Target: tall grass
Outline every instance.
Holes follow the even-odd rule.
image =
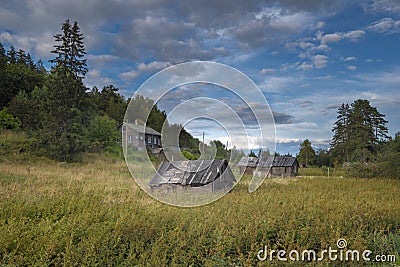
[[[302,176],[309,177],[327,177],[338,178],[346,177],[346,170],[343,168],[329,168],[324,166],[324,167],[319,168],[313,167],[303,168],[299,168],[298,175],[304,177]]]
[[[0,266],[61,266],[234,266],[281,266],[281,262],[259,262],[255,254],[266,245],[273,249],[297,250],[312,249],[319,250],[335,246],[337,238],[346,238],[349,248],[362,250],[369,249],[377,253],[395,254],[400,265],[400,205],[398,197],[400,193],[400,180],[320,178],[267,179],[257,191],[251,194],[247,192],[248,178],[243,179],[232,191],[220,200],[206,206],[194,208],[181,208],[165,205],[153,199],[138,188],[122,160],[93,156],[83,164],[64,164],[40,161],[34,164],[27,162],[12,163],[0,162]],[[320,263],[297,263],[297,266],[312,265],[335,266],[339,263],[325,261]]]

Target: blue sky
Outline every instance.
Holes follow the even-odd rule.
[[[0,5],[0,41],[7,46],[11,44],[30,52],[37,59],[49,60],[52,56],[50,52],[54,43],[53,34],[60,32],[60,26],[65,19],[78,20],[86,43],[89,72],[85,81],[88,87],[112,84],[118,87],[125,96],[130,97],[145,80],[158,71],[173,64],[197,60],[210,60],[230,65],[249,76],[259,86],[277,118],[276,132],[278,151],[296,153],[302,139],[309,138],[316,147],[326,147],[332,135],[331,129],[336,117],[337,106],[344,102],[351,102],[359,98],[367,99],[387,116],[390,136],[400,130],[399,94],[400,88],[400,2],[395,0],[345,1],[300,1],[286,0],[264,1],[210,1],[165,1],[157,0],[145,1],[89,0],[85,1],[41,0],[9,1]]]

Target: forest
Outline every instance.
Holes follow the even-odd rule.
[[[84,37],[76,21],[72,23],[67,19],[62,26],[62,32],[54,35],[55,41],[54,49],[50,52],[55,56],[50,62],[52,66],[48,72],[40,59],[36,64],[31,57],[30,53],[10,46],[7,51],[0,42],[0,128],[10,130],[24,132],[27,137],[26,143],[20,148],[20,152],[46,157],[59,161],[71,162],[81,161],[84,152],[99,152],[105,150],[121,151],[120,127],[123,121],[126,108],[131,99],[125,97],[119,93],[119,89],[112,85],[105,86],[101,90],[96,87],[87,88],[84,83],[84,78],[88,71],[85,55]],[[133,101],[135,106],[140,107],[136,115],[139,120],[141,114],[149,114],[146,125],[160,132],[163,124],[166,119],[166,114],[158,109],[153,100],[138,96]],[[189,157],[199,156],[198,150],[199,140],[194,138],[181,126],[167,124],[171,127],[178,127],[180,131],[180,144],[186,151]]]

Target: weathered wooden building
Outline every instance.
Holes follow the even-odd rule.
[[[249,175],[253,175],[255,169],[256,169],[258,162],[258,158],[256,157],[242,157],[240,161],[238,162],[237,167],[239,168],[239,172],[245,174]]]
[[[146,147],[153,149],[161,148],[161,134],[155,130],[149,127],[139,125],[132,123],[124,123],[122,126],[122,133],[126,146],[131,146],[137,148],[138,150],[142,150]]]
[[[163,162],[159,167],[153,178],[151,180],[149,184],[152,190],[167,191],[175,191],[179,189],[185,190],[189,188],[194,188],[206,191],[215,192],[227,189],[231,189],[236,182],[234,175],[230,169],[226,160],[187,160],[185,161]]]
[[[271,177],[292,177],[296,176],[298,172],[299,164],[295,157],[283,156],[271,156],[267,157],[264,157],[260,159],[251,157],[243,157],[237,165],[240,173],[248,174],[253,175]]]

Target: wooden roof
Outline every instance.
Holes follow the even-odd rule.
[[[257,167],[257,166],[265,168],[274,167],[291,167],[298,160],[294,157],[284,156],[272,156],[264,157],[260,159],[252,157],[248,157],[246,156],[241,159],[237,165],[237,166],[242,167]]]
[[[131,123],[125,123],[125,124],[128,129],[128,131],[136,131],[134,132],[149,134],[154,135],[161,136],[161,134],[155,130],[149,127],[145,126],[138,125]]]
[[[159,167],[156,173],[148,185],[153,186],[159,186],[163,184],[188,185],[194,187],[206,185],[218,179],[223,174],[224,178],[228,178],[234,182],[237,182],[231,171],[226,160],[188,160],[186,161],[163,162]]]

